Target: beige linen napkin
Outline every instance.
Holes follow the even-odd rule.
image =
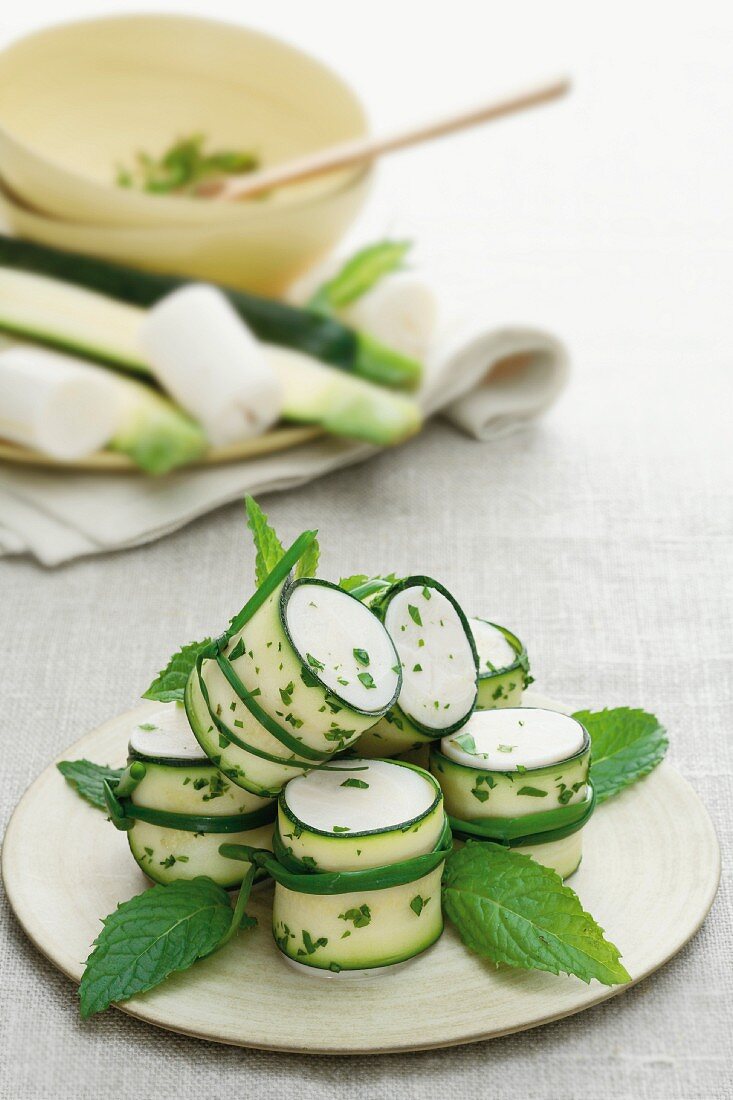
[[[297,487],[332,470],[364,460],[377,452],[372,445],[326,437],[284,452],[225,466],[186,470],[157,479],[135,474],[88,474],[0,464],[0,556],[29,553],[46,566],[56,565],[82,556],[137,546],[161,537],[247,492],[255,494]],[[484,442],[500,436],[539,416],[552,404],[568,380],[568,357],[563,345],[547,333],[527,328],[488,329],[485,325],[457,326],[441,335],[428,357],[425,382],[419,398],[427,416],[439,412],[464,432]]]

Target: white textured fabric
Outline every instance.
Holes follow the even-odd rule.
[[[0,470],[0,523],[12,536],[6,540],[0,532],[0,555],[27,551],[45,565],[56,565],[76,557],[138,545],[155,540],[224,503],[242,497],[245,492],[258,493],[297,486],[341,466],[359,462],[377,453],[374,447],[330,437],[285,452],[230,465],[179,472],[158,480],[138,475],[84,474],[1,465]],[[441,410],[462,429],[481,441],[497,437],[540,415],[554,401],[568,380],[567,352],[556,339],[540,331],[523,328],[496,330],[477,323],[461,327],[438,341],[427,365],[425,388],[419,397],[426,415]]]
[[[187,9],[251,20],[326,58],[361,87],[378,130],[511,88],[567,64],[576,76],[576,93],[567,103],[385,161],[358,238],[415,237],[423,259],[467,313],[497,319],[526,319],[569,340],[575,376],[562,400],[537,426],[484,446],[437,422],[404,447],[262,502],[284,539],[313,524],[321,528],[325,577],[360,569],[424,570],[447,581],[470,611],[513,626],[529,646],[539,689],[575,705],[642,705],[659,714],[670,732],[670,761],[690,780],[712,815],[728,869],[733,859],[732,646],[733,577],[731,275],[733,269],[732,6],[724,0],[685,5],[633,0],[496,5],[454,0],[448,5],[372,0],[367,11],[333,0],[271,0],[262,10],[229,0],[210,0]],[[731,879],[728,871],[702,931],[676,958],[637,987],[572,1018],[492,1042],[422,1054],[345,1059],[270,1054],[218,1046],[159,1031],[116,1012],[82,1024],[73,986],[37,953],[4,907],[0,932],[0,1098],[11,1100],[447,1100],[732,1100],[730,1021],[733,999]],[[64,746],[133,702],[178,643],[220,628],[248,591],[254,561],[240,506],[233,504],[154,544],[48,571],[23,558],[0,561],[0,645],[3,655],[1,830],[23,790]],[[58,0],[31,0],[10,15],[17,30],[60,15]],[[81,0],[66,0],[63,15],[90,10]]]

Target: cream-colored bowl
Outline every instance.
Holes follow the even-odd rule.
[[[335,73],[293,47],[243,27],[189,17],[142,15],[105,18],[51,27],[21,40],[0,53],[0,174],[16,203],[36,215],[34,239],[60,243],[135,263],[265,288],[286,281],[333,245],[355,215],[364,199],[369,173],[363,170],[344,172],[283,189],[262,200],[234,203],[140,193],[115,185],[116,166],[131,163],[138,149],[158,155],[179,136],[202,132],[213,148],[253,149],[267,166],[367,132],[365,113],[357,97]],[[154,255],[166,228],[165,255]],[[122,237],[131,228],[137,235]]]
[[[201,225],[128,228],[87,225],[49,218],[27,208],[0,187],[0,215],[3,223],[17,235],[45,245],[98,257],[147,270],[183,275],[195,279],[222,283],[241,289],[277,297],[299,275],[334,245],[353,219],[362,202],[367,184],[366,176],[361,176],[327,198],[327,227],[322,203],[315,199],[306,205],[274,208],[255,221]]]

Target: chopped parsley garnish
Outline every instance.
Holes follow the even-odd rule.
[[[375,689],[376,685],[371,674],[367,672],[362,672],[358,674],[358,678],[365,688],[370,689]]]
[[[424,586],[422,590],[422,594],[425,600],[431,600],[431,593],[428,587]]]
[[[470,733],[465,732],[455,735],[452,739],[453,743],[468,753],[473,755],[477,754],[476,746],[474,738]]]
[[[358,648],[353,648],[353,654],[356,660],[361,664],[367,666],[370,664],[370,660],[368,652],[366,650]]]
[[[155,725],[150,723],[144,723],[139,725],[138,729],[145,731],[153,731],[159,728]]]
[[[518,746],[514,745],[499,744],[497,747],[497,751],[503,753],[510,753]]]
[[[369,789],[369,784],[365,781],[353,778],[349,778],[340,784],[341,787],[364,789]]]
[[[416,625],[421,626],[423,625],[421,617],[418,608],[413,605],[408,604],[408,611],[411,618]]]
[[[371,921],[371,913],[368,905],[362,904],[361,906],[352,908],[339,915],[339,919],[352,922],[355,928],[367,927]]]
[[[416,663],[413,667],[412,671],[415,672],[419,672],[423,671],[422,666],[418,663]]]
[[[309,665],[313,668],[319,669],[320,670],[324,669],[325,665],[315,657],[309,653],[306,653],[306,659]]]
[[[241,636],[240,638],[229,654],[229,660],[233,662],[245,654],[245,645],[244,640]]]
[[[410,907],[418,917],[422,914],[421,913],[431,899],[429,898],[423,898],[419,895],[417,895],[410,901]]]
[[[290,706],[292,702],[292,694],[295,686],[291,680],[285,688],[280,688],[279,691],[283,704]]]

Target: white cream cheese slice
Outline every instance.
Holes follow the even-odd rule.
[[[398,682],[398,660],[394,645],[382,624],[367,607],[340,589],[325,584],[297,584],[287,601],[285,616],[291,639],[301,658],[327,687],[357,710],[383,712],[394,696]]]
[[[558,763],[574,755],[581,750],[584,742],[584,729],[575,719],[554,711],[531,708],[506,708],[476,712],[458,733],[442,739],[441,750],[444,755],[460,764],[477,769],[491,771],[513,771],[519,768],[534,769]]]
[[[334,824],[339,827],[338,832],[376,832],[400,826],[424,814],[435,801],[436,791],[431,782],[418,772],[390,761],[345,758],[331,762],[336,771],[317,770],[291,781],[284,790],[285,802],[299,822],[307,827],[326,832],[334,832]]]

